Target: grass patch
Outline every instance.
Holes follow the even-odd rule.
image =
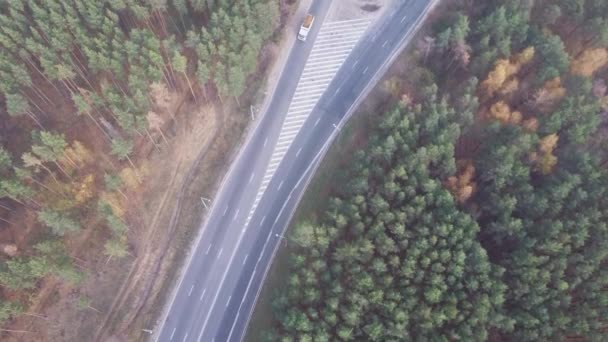
[[[356,112],[346,124],[322,161],[299,204],[285,234],[288,237],[294,226],[306,221],[316,222],[325,211],[330,195],[340,193],[341,185],[346,184],[348,166],[353,160],[356,151],[362,148],[366,145],[369,132],[374,129],[375,121],[371,111],[361,110]],[[270,330],[274,322],[272,307],[272,300],[275,295],[276,289],[280,288],[289,271],[289,257],[298,246],[292,243],[282,243],[279,248],[265,280],[245,336],[245,341],[256,342],[261,340],[264,332]]]

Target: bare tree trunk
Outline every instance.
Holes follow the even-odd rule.
[[[63,174],[71,180],[72,180],[72,177],[63,169],[58,161],[53,161],[54,164],[61,170]]]
[[[48,83],[56,90],[59,92],[60,92],[59,88],[37,67],[33,61],[28,58],[24,58]]]
[[[53,190],[36,179],[32,176],[33,177],[26,177],[31,180],[45,189],[49,191],[58,195],[60,195],[59,193]],[[61,195],[64,197],[66,196]]]
[[[0,220],[5,222],[9,224],[10,225],[14,225],[14,223],[8,220],[1,217],[0,216]]]
[[[147,135],[147,136],[152,143],[155,148],[159,151],[160,151],[160,149],[158,145],[153,138],[150,133],[148,129],[146,128],[145,127],[145,131]]]
[[[0,328],[0,331],[10,332],[17,333],[33,333],[33,331],[22,330],[18,330],[6,329]]]
[[[126,157],[128,161],[133,169],[135,174],[138,179],[139,183],[143,182],[142,181],[141,176],[139,174],[135,165],[129,156]]]
[[[44,126],[40,123],[38,119],[35,115],[35,114],[30,111],[26,111],[26,113],[41,129],[42,130],[46,130]]]
[[[161,128],[158,128],[159,133],[160,131],[161,136],[163,139],[167,147],[168,145],[169,147],[169,143],[163,132]]]
[[[185,71],[184,73],[183,73],[186,79],[190,90],[193,97],[195,101],[195,103],[198,103],[197,98],[195,94],[190,81]]]
[[[102,313],[101,311],[97,309],[90,305],[86,305],[88,306],[86,307],[92,310],[93,310],[98,313]]]
[[[57,184],[61,186],[61,184],[56,177],[49,168],[42,164],[39,165],[53,178],[53,179]]]
[[[87,116],[94,122],[97,127],[104,135],[108,140],[109,141],[111,141],[112,140],[108,133],[104,130],[96,119],[91,115],[89,111],[86,111]]]

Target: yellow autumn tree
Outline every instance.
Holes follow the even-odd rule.
[[[608,50],[601,48],[593,48],[585,50],[581,53],[579,57],[573,60],[570,65],[570,69],[571,73],[576,75],[589,77],[596,71],[607,64],[608,64]]]
[[[538,152],[532,152],[530,156],[530,160],[536,164],[536,169],[544,175],[550,174],[553,170],[558,161],[557,157],[552,153],[556,147],[559,140],[559,136],[555,133],[546,136],[541,139],[538,144]]]
[[[523,117],[520,111],[513,111],[509,119],[509,123],[513,125],[520,125],[522,121]]]
[[[476,186],[475,182],[473,181],[475,174],[475,169],[472,162],[469,160],[459,162],[459,171],[457,175],[449,177],[446,183],[446,186],[450,191],[459,203],[463,203],[471,197],[475,190]]]
[[[557,163],[557,157],[552,154],[548,153],[550,154],[543,154],[539,162],[539,168],[541,172],[543,175],[547,175],[551,173],[553,171],[554,167]]]
[[[537,119],[533,117],[523,121],[522,124],[523,129],[529,132],[534,132],[538,129],[539,123]]]
[[[547,112],[560,100],[566,95],[566,89],[562,86],[560,77],[557,77],[553,79],[548,81],[544,84],[543,88],[539,89],[534,95],[533,104],[539,111],[543,112]]]
[[[80,204],[84,203],[93,197],[95,192],[94,183],[94,176],[91,174],[89,174],[80,181],[73,183],[72,194],[77,204]]]
[[[122,218],[125,214],[124,201],[123,203],[122,197],[120,197],[118,193],[114,192],[102,192],[100,196],[100,200],[109,205],[112,210],[112,213],[117,216]]]
[[[499,101],[495,103],[490,107],[490,116],[504,124],[508,124],[517,125],[521,124],[523,117],[520,111],[511,111],[510,107],[503,101]]]
[[[534,58],[535,52],[534,47],[528,47],[518,54],[514,55],[512,58],[512,62],[508,59],[500,59],[496,61],[493,69],[489,72],[488,76],[481,84],[482,88],[486,91],[489,96],[493,96],[498,91],[502,89],[502,94],[507,94],[516,90],[519,84],[517,79],[507,82],[510,78],[519,72],[522,66],[530,62]]]
[[[482,87],[486,92],[489,96],[493,96],[495,92],[501,88],[506,80],[511,76],[514,70],[511,64],[508,60],[504,59],[500,59],[496,61],[493,69],[489,73],[487,77],[481,84]]]
[[[515,77],[505,82],[503,86],[498,92],[502,95],[508,95],[516,91],[519,87],[519,80]]]
[[[531,62],[535,55],[535,47],[531,46],[525,49],[514,57],[514,63],[520,67]]]
[[[539,151],[543,152],[544,153],[552,153],[556,146],[558,141],[559,141],[559,136],[555,133],[553,133],[542,138],[539,142]]]
[[[73,141],[70,146],[66,148],[60,162],[64,167],[70,168],[74,166],[81,168],[89,164],[93,163],[94,159],[90,150],[87,149],[83,144],[78,141]]]

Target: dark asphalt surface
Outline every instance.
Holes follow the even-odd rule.
[[[313,2],[310,12],[317,16],[307,42],[295,42],[268,109],[237,159],[219,192],[198,243],[195,247],[170,307],[167,319],[161,323],[160,331],[156,336],[156,341],[239,341],[243,339],[251,312],[276,248],[309,178],[330,142],[335,137],[337,129],[352,111],[352,107],[386,67],[386,63],[401,47],[433,0],[399,0],[368,31],[349,56],[315,107],[279,165],[248,226],[244,226],[280,132],[281,126],[316,36],[330,5],[330,1],[318,0]]]

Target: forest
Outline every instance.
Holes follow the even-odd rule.
[[[286,237],[290,246],[289,268],[273,297],[274,324],[264,335],[268,341],[604,341],[608,339],[608,89],[608,2],[601,0],[463,0],[444,3],[402,57],[407,70],[387,78],[381,85],[387,99],[378,109],[364,145],[349,162],[344,182],[333,186],[331,196],[322,213],[296,224]]]
[[[133,229],[140,229],[132,195],[150,182],[148,167],[143,162],[152,151],[180,147],[170,146],[172,128],[177,121],[189,119],[176,116],[175,103],[223,105],[230,102],[238,104],[248,85],[248,78],[257,71],[259,54],[263,46],[276,32],[279,22],[279,5],[277,1],[263,0],[220,1],[216,0],[10,0],[0,2],[0,324],[22,314],[49,319],[28,311],[32,298],[43,286],[42,280],[50,278],[75,290],[91,270],[81,266],[84,261],[76,255],[86,239],[95,239],[90,246],[98,251],[102,263],[132,255]],[[90,299],[83,297],[79,302],[82,306],[97,310],[89,304]]]

